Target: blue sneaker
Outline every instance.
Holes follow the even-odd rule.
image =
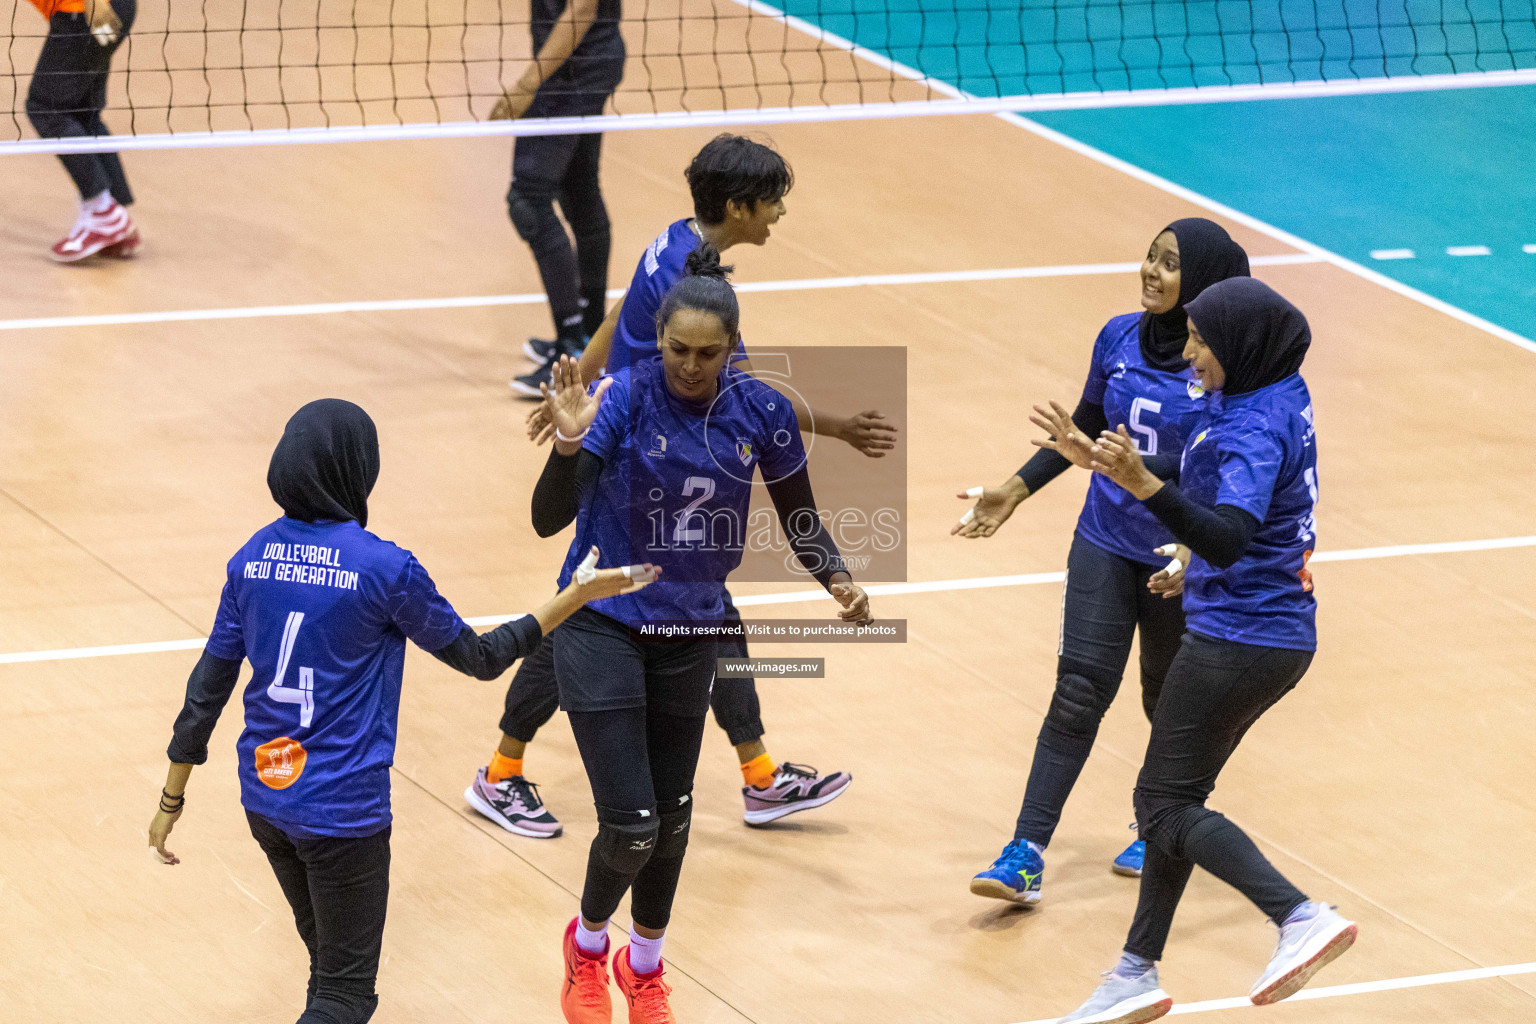
[[[972,878],[969,891],[977,895],[1027,904],[1037,903],[1041,898],[1041,877],[1043,873],[1043,857],[1031,848],[1027,840],[1019,839],[1009,843],[990,867]]]
[[[1145,856],[1145,842],[1137,838],[1124,851],[1115,858],[1112,864],[1112,871],[1119,875],[1139,878],[1142,874]],[[1133,823],[1130,827],[1134,830],[1138,827]]]

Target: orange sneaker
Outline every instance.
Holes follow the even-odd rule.
[[[563,941],[565,976],[561,997],[561,1009],[568,1024],[611,1024],[612,1010],[608,988],[607,953],[591,956],[577,946],[575,939],[577,920],[573,919],[566,929]]]
[[[628,949],[627,945],[615,955],[613,967],[614,976],[628,1004],[630,1024],[676,1024],[668,999],[671,989],[663,979],[664,961],[652,975],[640,975],[635,973],[629,965]]]

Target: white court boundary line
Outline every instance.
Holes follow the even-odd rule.
[[[128,325],[335,314],[452,309],[547,303],[544,293],[517,294],[388,300],[372,300],[113,314],[81,315],[0,320],[0,331]],[[1024,267],[783,280],[741,283],[734,286],[737,293],[770,292],[1006,280],[1133,273],[1141,267],[1139,262]],[[1250,266],[1284,266],[1327,262],[1321,257],[1307,252],[1251,257]],[[608,298],[620,298],[625,290],[609,289]]]
[[[1288,1004],[1302,1001],[1421,987],[1536,973],[1536,961],[1520,964],[1464,970],[1315,988],[1302,990],[1283,1002]],[[1246,996],[1174,1005],[1168,1016],[1254,1006]],[[1054,1017],[1030,1021],[1022,1024],[1054,1024],[1059,1019]]]
[[[1310,563],[1360,560],[1536,547],[1536,535],[1501,538],[1387,546],[1317,552]],[[202,649],[206,639],[188,639],[34,651],[0,653],[0,665],[96,658]],[[873,584],[864,589],[872,596],[891,596],[1033,585],[1062,582],[1065,574],[1059,571],[905,583]],[[786,592],[736,597],[733,602],[739,607],[767,606],[833,599],[824,590],[817,588]],[[478,627],[493,626],[516,618],[517,613],[467,618],[466,624]]]
[[[1536,342],[1247,214],[1241,212],[1038,123],[1010,112],[995,115],[1007,122],[1129,176],[1324,260],[1339,268],[1524,349],[1536,353]],[[733,0],[739,4],[901,76],[923,84],[937,92],[957,99],[975,98],[945,82],[932,79],[917,70],[757,0]]]

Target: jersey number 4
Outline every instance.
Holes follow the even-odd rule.
[[[314,688],[313,669],[308,667],[298,667],[298,687],[285,687],[283,683],[304,616],[304,612],[294,611],[289,613],[283,632],[276,671],[272,682],[267,689],[267,694],[273,701],[300,705],[300,727],[308,728],[311,724],[314,711]]]

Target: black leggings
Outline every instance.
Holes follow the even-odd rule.
[[[1224,765],[1252,724],[1300,681],[1312,661],[1312,652],[1246,645],[1187,633],[1170,669],[1153,720],[1151,736],[1134,795],[1139,831],[1147,846],[1136,914],[1125,950],[1154,961],[1161,958],[1173,916],[1193,868],[1196,864],[1239,890],[1278,925],[1307,898],[1269,863],[1239,826],[1204,806]]]
[[[69,138],[111,135],[100,115],[104,108],[112,58],[130,30],[136,14],[136,0],[113,0],[112,7],[123,24],[116,41],[106,47],[97,44],[84,14],[56,13],[50,18],[49,33],[40,52],[26,100],[28,118],[41,138]],[[134,201],[116,153],[79,153],[60,155],[60,159],[84,199],[108,190],[116,201],[126,206]]]
[[[388,899],[391,827],[363,838],[321,838],[291,837],[261,815],[246,812],[251,832],[265,853],[294,914],[297,930],[309,952],[310,968],[305,1010],[297,1024],[363,1024],[371,1018],[379,1002],[375,990]]]
[[[585,919],[599,923],[612,917],[626,891],[631,891],[631,915],[636,925],[660,930],[668,924],[689,836],[693,786],[715,664],[714,643],[640,643],[630,636],[627,626],[583,608],[554,634],[561,693],[593,792],[599,826],[590,850],[580,910]]]
[[[553,716],[560,705],[554,655],[555,644],[551,641],[541,644],[533,654],[521,661],[508,687],[500,728],[504,734],[527,743],[532,741],[541,727]],[[715,718],[733,746],[760,740],[765,732],[754,678],[716,678],[710,701]],[[717,642],[717,657],[745,659],[749,656],[745,639],[735,638]],[[725,600],[727,624],[740,621],[739,613],[727,593]]]
[[[554,136],[519,136],[514,145],[513,176],[507,199],[510,218],[520,237],[531,247],[550,306],[558,337],[575,342],[594,333],[604,317],[611,238],[610,223],[599,182],[602,135],[594,134]],[[560,109],[541,94],[526,116],[551,116],[601,112],[604,97],[598,97],[595,110]],[[552,208],[556,199],[575,239],[575,248]]]
[[[1140,630],[1140,665],[1143,709],[1150,720],[1185,627],[1181,600],[1154,595],[1145,588],[1148,578],[1160,568],[1130,561],[1074,535],[1068,561],[1055,692],[1039,735],[1014,838],[1048,846],[1067,800],[1089,756],[1103,717],[1118,691],[1135,634]]]

